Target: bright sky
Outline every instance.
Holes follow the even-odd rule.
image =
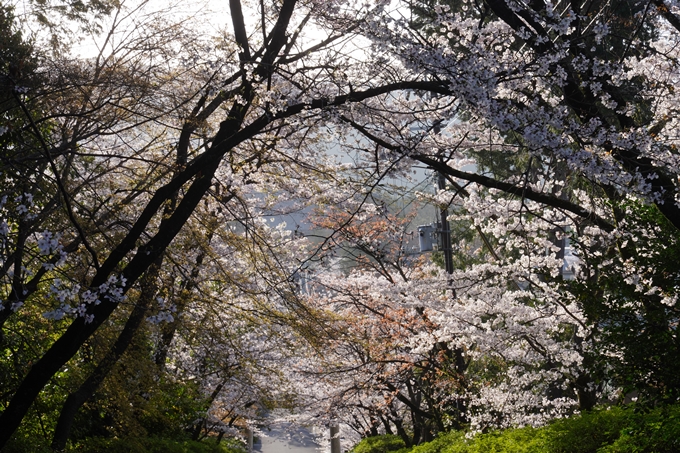
[[[202,31],[207,36],[219,35],[225,29],[230,35],[233,30],[227,1],[206,0],[193,2],[178,0],[170,2],[166,0],[150,0],[143,2],[136,0],[130,0],[121,2],[129,15],[123,22],[130,25],[160,18],[165,18],[170,21],[187,20]],[[81,35],[82,41],[73,46],[73,54],[86,57],[95,56],[98,52],[98,48],[105,39],[105,35]],[[248,8],[248,2],[243,2],[243,13],[249,32],[258,30],[260,11]],[[324,31],[315,27],[311,22],[305,26],[305,33],[313,42],[328,35]],[[125,17],[125,12],[120,12],[119,18]]]

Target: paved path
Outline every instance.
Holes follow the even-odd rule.
[[[320,453],[319,447],[314,439],[314,435],[307,429],[287,424],[279,424],[270,429],[264,428],[261,434],[256,434],[260,441],[254,444],[254,451],[261,453]]]

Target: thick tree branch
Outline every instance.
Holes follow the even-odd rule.
[[[479,184],[485,187],[497,189],[507,193],[528,199],[570,212],[593,223],[605,231],[614,231],[614,225],[590,211],[576,204],[545,193],[536,192],[527,187],[519,187],[515,185],[490,178],[482,175],[460,171],[453,168],[437,159],[417,153],[412,153],[407,156],[424,164],[443,174]],[[372,133],[365,127],[347,118],[342,118],[370,140],[387,149],[403,153],[403,149],[399,146],[388,142]]]
[[[251,59],[250,50],[241,4],[240,0],[229,0],[231,14],[232,24],[234,28],[234,35],[236,41],[242,50],[239,55],[241,65],[247,62]]]

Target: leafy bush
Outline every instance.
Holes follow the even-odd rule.
[[[351,453],[385,453],[397,451],[406,448],[406,444],[400,437],[393,435],[382,435],[380,436],[374,436],[362,439],[353,449]]]
[[[580,416],[557,421],[545,428],[548,441],[548,452],[553,453],[661,453],[680,452],[680,406],[664,406],[645,412],[635,412],[632,407],[624,408],[615,407],[586,413]]]
[[[620,437],[610,445],[600,449],[597,453],[675,453],[680,452],[680,406],[672,406],[658,409],[646,414],[633,414],[631,421],[621,432]]]
[[[432,442],[414,447],[409,453],[659,453],[680,453],[680,405],[657,408],[647,412],[637,412],[631,407],[625,408],[615,407],[588,412],[579,416],[558,420],[543,428],[534,428],[528,427],[480,434],[468,439],[463,431],[442,434]],[[380,450],[366,449],[358,453],[376,453]]]
[[[115,438],[106,438],[96,437],[82,440],[73,446],[69,451],[74,451],[85,453],[93,453],[97,452],[106,453],[147,453],[140,441],[140,439],[128,438],[121,439]]]
[[[455,448],[459,448],[460,445],[466,443],[465,433],[461,431],[451,431],[453,432],[443,433],[433,440],[433,441],[414,447],[411,453],[445,453],[456,451]]]
[[[96,438],[87,439],[71,448],[69,451],[81,453],[236,453],[238,450],[231,449],[224,444],[218,444],[213,441],[200,442],[187,440],[183,441],[150,437],[152,438],[116,438],[112,439]]]
[[[604,446],[612,444],[618,439],[622,430],[631,423],[631,415],[635,415],[631,409],[613,407],[608,409],[603,409],[584,413],[579,416],[557,420],[544,429],[547,435],[547,449],[552,453],[583,453],[596,452]]]
[[[53,453],[47,442],[46,442],[42,436],[37,436],[25,433],[26,432],[19,432],[9,440],[2,452],[3,453]]]
[[[186,430],[192,426],[192,422],[200,417],[201,413],[206,411],[209,406],[199,391],[198,387],[194,385],[163,380],[155,384],[155,388],[150,389],[150,398],[146,401],[140,401],[137,405],[138,409],[136,415],[138,423],[146,432],[150,436],[162,438],[180,439],[186,434]]]
[[[488,453],[492,452],[497,453],[543,453],[547,451],[544,436],[544,432],[540,429],[529,427],[518,429],[510,429],[500,432],[493,432],[479,435],[474,437],[465,448],[455,449],[448,449],[443,453]]]
[[[544,434],[542,430],[529,427],[520,429],[512,429],[476,435],[468,439],[463,431],[447,433],[439,437],[432,442],[415,447],[411,453],[542,453],[546,452]]]

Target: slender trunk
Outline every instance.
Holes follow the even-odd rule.
[[[419,394],[414,389],[410,382],[406,382],[406,386],[409,395],[409,399],[413,405],[410,406],[413,431],[412,445],[420,445],[422,431],[421,428],[423,424],[423,417],[418,413],[420,409],[420,404],[421,400]]]
[[[427,422],[424,422],[421,428],[421,432],[420,441],[421,443],[425,443],[429,442],[433,440],[432,430]]]
[[[191,290],[197,286],[197,282],[203,261],[206,255],[205,251],[201,251],[197,257],[196,262],[191,272],[189,281],[184,284],[180,291],[180,296],[177,305],[177,310],[175,318],[170,322],[161,326],[161,339],[154,356],[154,361],[161,371],[165,366],[168,353],[178,327],[180,317],[186,306]],[[209,235],[209,241],[212,236],[212,231]]]
[[[93,395],[118,362],[129,346],[142,323],[149,307],[158,289],[156,281],[162,262],[161,256],[148,271],[142,283],[142,290],[138,300],[123,329],[113,346],[91,374],[76,391],[69,394],[60,413],[53,436],[52,447],[53,451],[64,451],[77,412]]]
[[[379,435],[378,429],[377,422],[374,417],[370,418],[371,424],[369,429],[371,436],[375,436]],[[384,427],[386,434],[393,435],[389,420],[387,417],[380,416],[380,419]]]
[[[200,439],[200,434],[203,427],[207,425],[207,419],[208,421],[207,415],[197,423],[195,428],[192,434],[192,440],[196,441]],[[210,408],[222,389],[226,382],[225,380],[219,383],[210,395],[208,407],[206,411]]]
[[[85,342],[113,312],[119,304],[111,301],[104,301],[87,312],[94,317],[88,322],[82,317],[76,318],[66,331],[34,365],[29,371],[6,408],[0,416],[0,448],[3,448],[20,424],[35,399],[49,381],[77,352]],[[219,159],[215,159],[204,168],[202,175],[196,178],[189,188],[181,203],[171,217],[162,222],[158,232],[152,239],[139,249],[122,273],[127,282],[125,292],[133,284],[164,251],[177,234],[209,188],[214,174],[219,163]],[[92,286],[97,287],[105,282],[114,271],[119,262],[112,263],[107,260],[93,279]]]
[[[406,430],[403,425],[402,421],[396,413],[393,413],[394,417],[393,422],[395,425],[398,435],[404,440],[406,447],[410,448],[413,446],[411,437],[408,434]]]

